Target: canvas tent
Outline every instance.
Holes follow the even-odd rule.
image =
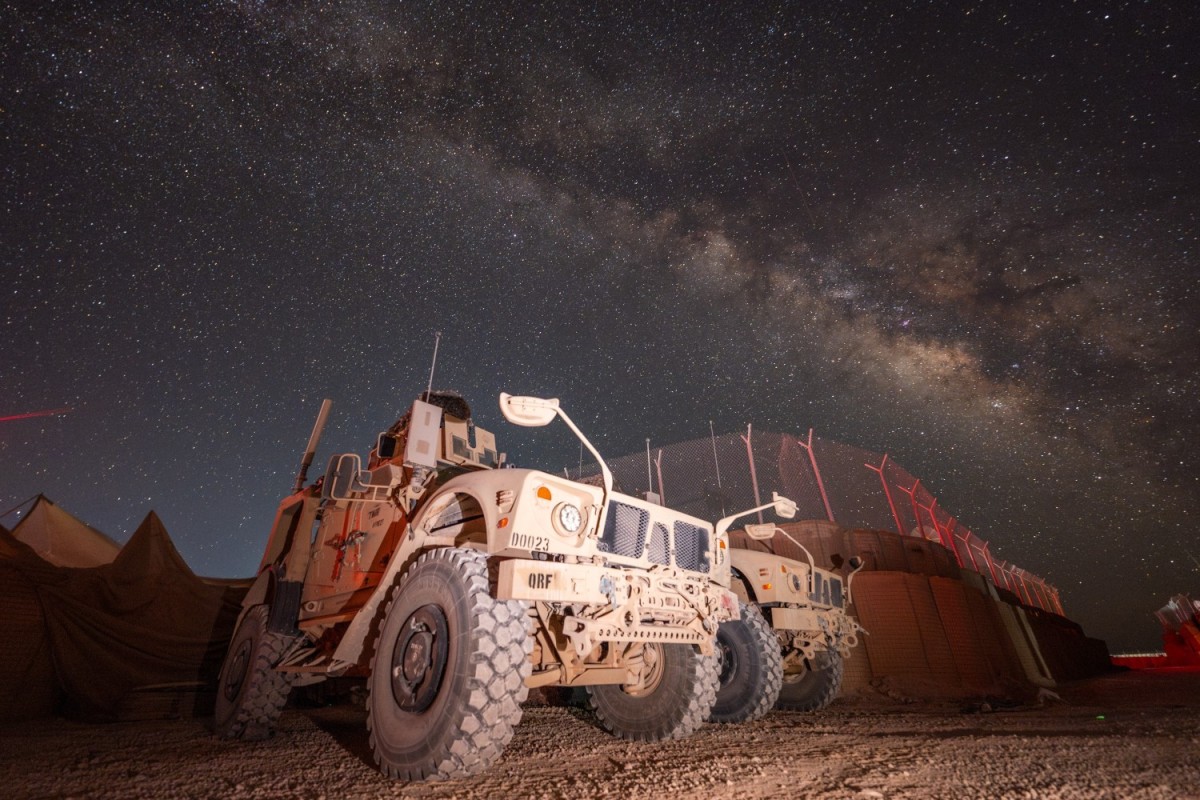
[[[42,558],[53,565],[68,567],[91,567],[112,562],[121,547],[106,535],[83,522],[56,505],[46,497],[39,495],[26,515],[11,532],[17,540],[27,545]]]
[[[16,535],[21,530],[0,534],[0,636],[8,645],[0,653],[0,719],[27,718],[60,711],[76,716],[101,719],[119,717],[130,698],[150,687],[212,687],[235,622],[247,582],[219,581],[197,577],[178,554],[157,515],[151,512],[111,562],[88,567],[66,567],[51,563]],[[52,511],[44,516],[60,534],[62,518]],[[78,551],[58,546],[57,553]]]

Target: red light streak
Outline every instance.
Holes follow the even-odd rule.
[[[13,415],[0,417],[0,422],[6,422],[32,418],[43,417],[69,413],[73,409],[69,408],[59,408],[29,412]]]

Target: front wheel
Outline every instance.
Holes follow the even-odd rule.
[[[811,659],[806,660],[807,671],[794,676],[785,676],[777,705],[779,709],[811,712],[820,710],[828,706],[839,695],[844,673],[844,661],[839,651],[831,647],[819,652]]]
[[[265,739],[272,735],[275,724],[286,702],[291,686],[291,678],[273,669],[291,640],[287,637],[267,630],[269,610],[267,605],[255,605],[244,614],[231,642],[219,675],[214,717],[214,731],[220,738],[253,741]]]
[[[499,601],[490,596],[486,555],[462,548],[441,548],[423,552],[394,589],[376,643],[368,685],[368,725],[374,758],[385,775],[407,781],[460,778],[476,774],[496,761],[510,741],[528,691],[524,682],[531,672],[527,604],[522,601]]]
[[[644,660],[643,680],[637,686],[599,685],[586,687],[589,706],[604,729],[622,739],[648,742],[683,738],[695,732],[709,715],[715,700],[719,680],[716,656],[703,656],[692,645],[680,644],[648,643],[631,647],[631,655]]]
[[[774,707],[780,693],[783,676],[782,653],[778,638],[756,606],[739,602],[740,619],[724,622],[718,627],[716,644],[720,662],[720,684],[709,720],[718,723],[738,723],[761,719]]]

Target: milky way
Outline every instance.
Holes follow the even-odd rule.
[[[435,331],[443,332],[436,383],[461,390],[518,464],[557,467],[577,457],[570,438],[505,426],[493,399],[501,391],[559,396],[604,453],[617,456],[645,446],[745,428],[805,432],[892,454],[1002,556],[1059,585],[1068,613],[1115,648],[1156,645],[1154,610],[1175,592],[1200,592],[1195,402],[1200,344],[1196,306],[1198,96],[1193,3],[978,4],[744,5],[689,12],[641,3],[575,13],[557,5],[227,2],[176,12],[133,4],[4,3],[0,21],[0,199],[5,217],[0,255],[0,418],[69,407],[66,413],[0,421],[0,512],[40,491],[121,541],[153,507],[198,573],[237,576],[254,572],[277,499],[288,490],[320,398],[335,400],[322,451],[364,450],[426,384]]]

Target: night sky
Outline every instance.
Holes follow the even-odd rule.
[[[556,468],[576,462],[578,446],[562,426],[535,431],[507,425],[495,405],[499,391],[557,396],[606,456],[666,443],[745,428],[818,435],[892,455],[1003,557],[1057,584],[1068,613],[1115,650],[1158,645],[1155,610],[1178,591],[1200,596],[1197,254],[1200,115],[1195,3],[888,3],[600,4],[580,12],[559,4],[361,2],[101,3],[0,2],[0,418],[63,408],[65,413],[0,421],[0,512],[40,492],[122,542],[153,508],[197,573],[224,577],[254,573],[278,499],[289,491],[321,397],[335,402],[314,475],[332,451],[365,451],[426,385],[436,331],[442,332],[435,386],[462,391],[517,465]]]

